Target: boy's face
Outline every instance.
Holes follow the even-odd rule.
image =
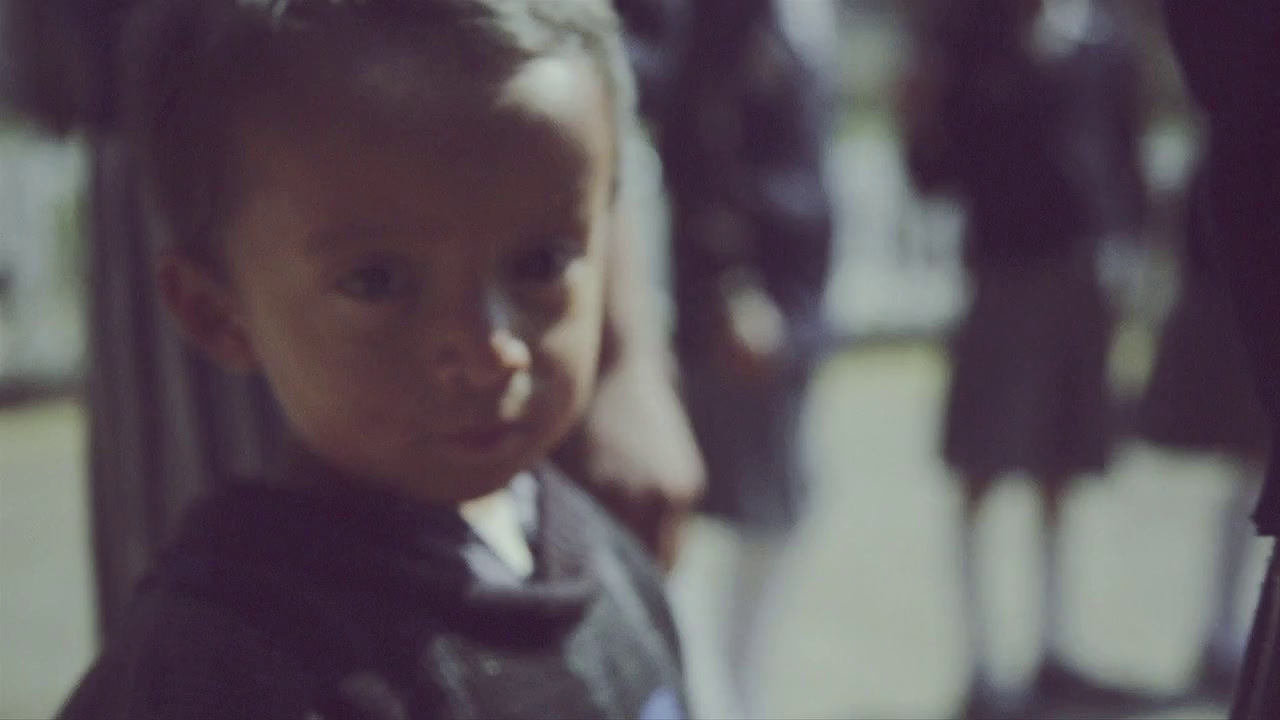
[[[496,96],[459,80],[437,89],[449,99],[415,115],[413,131],[362,132],[350,122],[246,123],[240,135],[242,197],[229,221],[223,252],[228,278],[220,284],[195,266],[173,260],[162,278],[167,296],[192,336],[226,362],[264,373],[294,432],[306,449],[342,472],[433,502],[456,502],[489,493],[550,450],[581,414],[595,377],[602,315],[603,258],[612,228],[613,130],[603,82],[588,60],[545,57],[523,65]]]

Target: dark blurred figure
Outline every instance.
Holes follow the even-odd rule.
[[[106,120],[112,110],[113,90],[110,80],[115,38],[125,9],[134,0],[6,0],[0,4],[0,103],[37,119],[55,132],[64,133],[87,124],[96,126]]]
[[[669,113],[658,126],[658,140],[672,205],[672,255],[676,312],[675,345],[682,369],[685,395],[701,445],[713,457],[705,509],[742,527],[767,533],[792,528],[803,506],[803,484],[794,448],[796,418],[816,354],[826,335],[822,318],[822,298],[831,258],[831,206],[821,171],[827,135],[826,95],[814,71],[785,36],[772,0],[697,0],[690,47]]]
[[[644,0],[618,0],[621,9],[643,4],[668,12],[666,27],[686,27],[686,40],[673,46],[675,63],[639,53],[636,67],[661,69],[642,84],[642,105],[649,109],[672,209],[671,253],[675,308],[675,343],[686,405],[709,473],[704,511],[729,523],[745,542],[744,559],[730,596],[728,661],[737,699],[747,715],[756,715],[753,669],[761,654],[760,635],[771,628],[773,596],[780,587],[785,545],[801,516],[807,479],[798,444],[803,403],[824,333],[821,310],[832,245],[831,207],[822,171],[828,133],[828,89],[821,84],[822,60],[803,57],[786,31],[774,0],[691,0],[679,3]]]
[[[1248,514],[1262,478],[1271,438],[1269,420],[1259,403],[1228,287],[1212,255],[1209,221],[1202,198],[1204,191],[1204,171],[1198,171],[1188,193],[1179,295],[1162,331],[1153,372],[1138,409],[1137,436],[1168,451],[1221,456],[1234,470],[1232,495],[1222,510],[1220,542],[1213,585],[1216,593],[1211,605],[1210,627],[1193,680],[1195,693],[1223,701],[1230,699],[1245,634],[1236,621],[1241,575],[1248,555],[1250,534]]]
[[[959,476],[964,492],[964,528],[960,564],[974,669],[963,715],[983,718],[1013,711],[1019,702],[994,688],[987,663],[976,542],[979,509],[995,482],[1007,472],[1029,473],[1042,499],[1044,533],[1043,658],[1027,692],[1031,699],[1048,704],[1060,701],[1117,709],[1138,699],[1079,674],[1065,659],[1060,522],[1063,502],[1076,477],[1104,472],[1108,456],[1109,395],[1106,370],[1112,315],[1098,280],[1098,244],[1104,237],[1137,235],[1146,196],[1136,151],[1141,124],[1136,59],[1125,29],[1099,4],[968,0],[934,5],[920,18],[918,60],[907,76],[902,100],[909,168],[921,191],[954,195],[968,212],[964,251],[973,289],[973,302],[951,345],[953,375],[945,427],[944,456]]]
[[[1272,418],[1272,456],[1260,503],[1253,517],[1260,535],[1280,536],[1280,454],[1275,432],[1280,431],[1280,220],[1280,82],[1280,4],[1263,0],[1218,4],[1177,0],[1165,0],[1168,27],[1192,93],[1208,115],[1209,149],[1203,196],[1214,255],[1225,273],[1264,407]],[[1271,561],[1239,679],[1231,720],[1270,720],[1280,716],[1280,554]]]

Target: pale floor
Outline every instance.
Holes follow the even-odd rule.
[[[838,358],[823,372],[814,392],[809,440],[819,468],[813,515],[798,536],[776,627],[769,633],[760,689],[768,711],[781,717],[945,718],[966,676],[952,555],[957,496],[935,454],[936,431],[946,369],[938,352],[923,346],[867,350]],[[1189,671],[1203,629],[1215,512],[1230,490],[1215,462],[1180,462],[1143,449],[1127,449],[1117,457],[1111,479],[1083,486],[1068,514],[1071,633],[1074,659],[1093,672],[1159,689],[1176,689]],[[82,412],[75,403],[61,402],[0,413],[0,719],[49,716],[92,654]],[[1015,483],[1000,490],[986,514],[993,640],[1002,676],[1014,680],[1036,653],[1037,573],[1033,495]],[[671,586],[685,630],[696,708],[710,718],[731,712],[715,658],[717,622],[736,545],[722,527],[699,523]],[[1161,718],[1220,718],[1223,710],[1208,706]]]
[[[93,653],[89,531],[84,486],[85,441],[83,412],[75,402],[58,403],[0,412],[0,718],[45,718],[55,709]]]

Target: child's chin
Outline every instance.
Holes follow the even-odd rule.
[[[437,494],[447,495],[453,500],[464,501],[483,497],[507,486],[520,473],[529,470],[536,464],[537,454],[532,452],[519,452],[488,458],[484,462],[468,456],[463,462],[447,461],[432,463],[433,470],[422,475],[423,481],[430,484]]]

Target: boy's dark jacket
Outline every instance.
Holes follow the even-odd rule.
[[[539,568],[533,580],[510,586],[477,581],[464,556],[479,546],[456,512],[420,507],[367,491],[337,488],[308,492],[252,484],[232,485],[200,504],[190,513],[176,543],[144,582],[123,632],[116,636],[59,715],[66,720],[262,718],[308,720],[405,720],[423,718],[680,718],[685,706],[677,641],[658,574],[633,541],[577,489],[548,468],[539,471],[539,529],[534,546]]]

